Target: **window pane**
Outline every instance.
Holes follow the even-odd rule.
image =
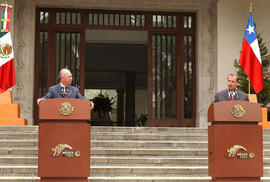
[[[74,25],[77,24],[77,14],[76,13],[72,13],[72,22],[70,22]],[[89,17],[89,19],[90,19],[90,18]]]
[[[49,16],[49,12],[41,11],[40,14],[40,24],[48,24]]]
[[[175,35],[153,35],[152,38],[152,118],[159,119],[172,118],[176,118],[176,56]]]
[[[66,24],[71,24],[71,15],[68,11],[66,14]]]
[[[60,24],[60,13],[58,12],[56,12],[56,24]]]
[[[40,32],[40,38],[39,55],[39,76],[38,93],[38,97],[41,97],[46,93],[47,89],[47,66],[48,62],[47,58],[48,50],[48,32]]]
[[[61,68],[69,68],[73,76],[73,84],[77,86],[78,87],[80,87],[80,33],[70,33],[58,32],[56,35],[56,78]]]
[[[166,15],[152,15],[152,27],[165,28],[165,29],[168,28],[176,28],[176,18],[177,20],[176,16]]]
[[[192,28],[192,17],[190,16],[186,16],[182,17],[184,18],[184,28]]]
[[[108,23],[109,21],[109,15],[108,14],[104,14],[104,25],[107,26],[110,24]]]
[[[192,118],[192,83],[193,85],[192,78],[192,36],[184,36],[184,117],[187,118]]]

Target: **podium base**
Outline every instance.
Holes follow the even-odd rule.
[[[240,180],[224,180],[226,181],[222,180],[212,180],[209,182],[234,182],[239,181],[243,182],[243,180],[245,180],[245,182],[247,181],[248,182],[261,182],[261,180],[253,180],[242,179]]]
[[[41,177],[40,180],[40,182],[88,182],[88,178],[86,177],[75,178],[77,177],[74,178],[74,177],[67,178],[66,176],[65,178],[61,177],[54,177],[56,178],[48,177]]]
[[[209,181],[212,182],[238,182],[236,181],[241,182],[239,181],[244,182],[261,182],[260,178],[256,177],[251,177],[253,178],[216,178]]]

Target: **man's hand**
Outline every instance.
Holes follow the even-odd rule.
[[[90,112],[94,107],[94,103],[90,101]]]
[[[38,100],[37,98],[37,103],[39,107],[39,105],[40,101],[44,99],[39,98]]]

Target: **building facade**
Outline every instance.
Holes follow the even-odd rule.
[[[93,77],[92,73],[101,69],[107,71],[107,78],[116,78],[118,84],[117,88],[132,88],[137,88],[136,80],[129,74],[125,74],[125,83],[121,83],[121,75],[110,74],[113,72],[139,72],[146,69],[146,77],[142,73],[138,83],[138,90],[137,98],[143,98],[142,105],[138,104],[134,105],[134,101],[127,99],[135,97],[134,89],[129,91],[124,100],[135,107],[125,111],[125,118],[130,111],[129,117],[134,117],[134,111],[138,108],[144,108],[150,118],[151,126],[186,126],[207,127],[207,109],[212,102],[216,91],[226,88],[226,75],[235,71],[233,64],[233,59],[239,59],[242,42],[244,34],[244,30],[248,20],[250,3],[246,0],[235,1],[231,0],[175,0],[161,1],[143,0],[133,1],[115,0],[111,1],[107,0],[57,0],[53,1],[47,0],[10,0],[9,3],[15,7],[11,11],[11,30],[15,54],[16,84],[12,89],[14,102],[21,105],[22,117],[27,118],[30,124],[35,124],[35,100],[45,91],[39,92],[41,77],[45,79],[43,87],[47,87],[56,82],[57,72],[61,66],[67,66],[67,63],[59,63],[63,57],[61,53],[57,54],[57,50],[62,50],[60,46],[66,38],[60,38],[68,36],[72,37],[74,32],[80,32],[79,37],[75,38],[81,46],[80,52],[79,79],[75,81],[82,91],[87,88],[103,88],[103,86],[93,86],[95,82],[89,78]],[[105,65],[96,60],[89,65],[86,58],[102,55],[98,51],[113,50],[123,51],[120,45],[124,45],[126,52],[128,47],[132,50],[136,50],[136,54],[127,54],[131,63],[135,62],[132,57],[146,54],[145,62],[123,66],[124,59],[109,65],[107,69]],[[267,0],[253,1],[253,17],[257,27],[257,33],[261,33],[267,46],[270,46],[270,35],[268,35],[270,24],[266,23],[270,13],[266,10],[270,4]],[[70,43],[69,49],[70,61],[73,54],[76,58],[78,52],[74,51],[74,43]],[[82,18],[78,28],[72,25],[72,12],[77,19]],[[47,13],[54,16],[54,24],[47,23]],[[46,59],[50,63],[45,70],[41,63],[41,59]],[[107,88],[116,88],[115,84],[109,84],[114,81],[106,79]],[[61,12],[65,12],[64,19],[71,23],[61,23]],[[48,57],[42,52],[47,45]],[[156,65],[164,57],[165,64]],[[88,76],[86,69],[88,64],[91,69]],[[105,28],[110,22],[114,22],[110,28]],[[47,39],[53,43],[44,44]],[[160,84],[160,80],[164,80],[164,85]],[[65,18],[70,11],[70,18]],[[142,80],[147,80],[146,87]],[[125,22],[121,28],[122,19]],[[139,67],[145,63],[146,67]],[[86,83],[92,83],[89,87]],[[127,87],[127,83],[133,83]]]

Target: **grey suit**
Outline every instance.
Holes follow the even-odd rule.
[[[221,91],[217,93],[216,93],[214,102],[228,101],[229,100],[228,89],[226,89]],[[248,96],[248,95],[243,92],[242,92],[238,90],[237,91],[237,96],[235,100],[248,101],[249,101]]]
[[[61,98],[65,98],[64,94],[61,91],[61,87],[60,83],[58,84],[53,86],[49,88],[49,89],[45,96],[40,99],[44,99]],[[83,97],[80,93],[78,88],[70,85],[68,87],[68,94],[66,98],[77,98],[85,100],[89,100],[87,98]]]

